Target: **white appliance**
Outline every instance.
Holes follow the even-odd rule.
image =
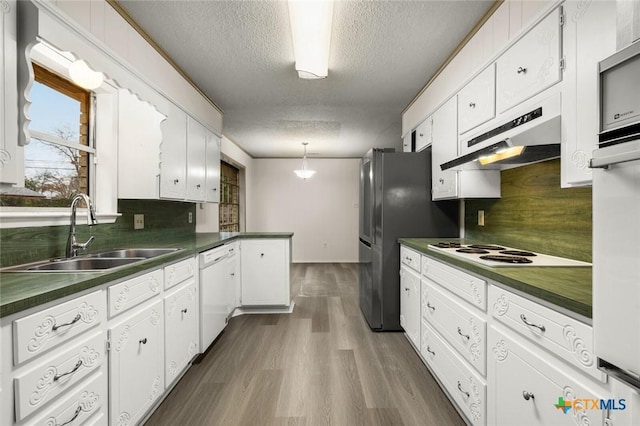
[[[599,149],[594,151],[591,166],[593,170],[593,319],[595,352],[601,369],[640,390],[640,42],[636,42],[599,63],[600,73],[601,128]]]
[[[204,353],[211,344],[222,331],[226,325],[228,310],[228,299],[229,271],[228,264],[226,260],[229,254],[228,247],[223,246],[215,248],[200,254],[199,258],[200,276],[199,274],[200,292],[201,345],[200,352]]]
[[[465,260],[491,267],[590,267],[591,263],[518,249],[502,245],[492,244],[461,244],[454,242],[442,242],[435,244],[430,244],[430,248],[434,249]]]

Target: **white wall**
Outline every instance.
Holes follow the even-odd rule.
[[[294,231],[292,257],[293,262],[358,262],[358,203],[360,159],[309,159],[309,168],[316,170],[316,175],[306,180],[299,179],[292,171],[301,167],[301,159],[253,159],[253,170],[247,185],[252,191],[248,199],[247,231]]]

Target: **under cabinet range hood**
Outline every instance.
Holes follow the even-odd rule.
[[[560,92],[535,101],[526,103],[493,120],[471,134],[460,139],[460,156],[439,166],[443,170],[452,169],[456,170],[471,169],[505,169],[560,157],[561,128],[560,124],[561,116]]]

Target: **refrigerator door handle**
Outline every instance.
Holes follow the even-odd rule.
[[[361,238],[359,238],[360,243],[365,245],[370,248],[372,247],[371,243]]]

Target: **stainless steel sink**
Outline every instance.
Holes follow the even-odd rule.
[[[134,263],[145,259],[141,257],[133,258],[129,258],[77,258],[54,261],[48,261],[44,263],[21,265],[14,267],[5,269],[6,272],[15,271],[31,272],[44,271],[85,272],[110,269]]]
[[[147,259],[166,254],[175,252],[182,249],[174,248],[130,248],[128,249],[117,249],[88,255],[87,257],[94,258],[143,258]]]

